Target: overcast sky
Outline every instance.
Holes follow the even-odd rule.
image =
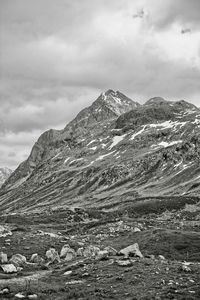
[[[119,90],[134,100],[142,103],[154,96],[161,96],[168,100],[184,99],[200,107],[200,0],[55,0],[0,0],[0,130],[0,166],[6,166],[14,169],[20,162],[27,158],[33,144],[44,130],[51,128],[61,129],[83,108],[95,100],[101,92],[110,89]]]

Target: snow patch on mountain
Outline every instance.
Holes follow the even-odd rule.
[[[66,161],[68,161],[72,158],[68,157],[67,157],[64,162],[64,164],[68,162]]]
[[[134,140],[136,136],[137,136],[144,132],[144,131],[146,127],[146,125],[144,126],[143,127],[141,130],[134,134],[132,136],[130,139],[130,140]]]
[[[86,145],[88,146],[95,142],[97,140],[93,140],[91,141]]]
[[[88,149],[95,151],[97,148],[97,146],[93,146],[95,147],[91,147]]]
[[[124,139],[124,137],[128,134],[126,134],[119,136],[115,136],[113,137],[113,141],[109,148],[110,149],[111,149]]]
[[[70,166],[76,162],[83,160],[83,158],[78,158],[76,159],[75,159],[71,161],[70,160],[69,166]]]
[[[163,123],[150,124],[147,126],[154,128],[156,128],[161,127],[166,129],[175,127],[180,125],[180,127],[184,126],[187,122],[182,122],[174,121],[174,122],[170,120],[169,121],[161,122]]]
[[[106,154],[102,155],[100,155],[97,159],[96,157],[96,161],[104,159],[104,157],[106,157],[114,153],[116,151],[112,151]]]
[[[163,141],[158,144],[159,145],[165,147],[165,148],[171,146],[175,144],[183,142],[180,140],[179,141],[167,142]]]

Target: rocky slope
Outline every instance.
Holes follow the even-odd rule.
[[[4,168],[0,168],[0,186],[2,186],[2,185],[11,174],[12,172],[12,170],[6,167],[2,167]]]
[[[119,207],[142,198],[170,196],[199,196],[200,186],[200,109],[183,100],[176,102],[167,101],[160,97],[152,98],[143,105],[134,102],[121,93],[109,90],[105,93],[101,94],[91,106],[81,111],[74,120],[69,123],[62,131],[50,130],[44,133],[35,144],[28,159],[22,163],[2,187],[0,193],[0,203],[2,210],[7,212],[18,211],[24,211],[68,206],[72,207],[91,206],[110,208]]]

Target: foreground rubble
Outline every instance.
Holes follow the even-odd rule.
[[[190,225],[184,227],[180,225],[183,221],[175,217],[166,221],[163,215],[134,217],[120,212],[116,213],[91,212],[83,211],[83,215],[87,217],[87,222],[73,221],[71,217],[61,219],[59,210],[49,215],[31,214],[31,219],[35,224],[29,224],[30,215],[16,216],[17,222],[8,225],[11,231],[9,246],[5,235],[0,238],[1,245],[0,254],[0,299],[116,299],[200,299],[200,234],[198,228]],[[66,211],[66,216],[70,215],[69,211]],[[24,223],[20,224],[22,218]]]

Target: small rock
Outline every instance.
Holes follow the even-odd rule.
[[[24,249],[25,250],[30,250],[30,247],[29,246],[25,246]]]
[[[121,250],[120,251],[119,253],[124,255],[126,259],[127,258],[130,256],[137,256],[141,258],[143,257],[142,253],[140,252],[138,243],[136,243],[134,244],[129,246]]]
[[[116,264],[123,267],[132,266],[133,265],[133,261],[127,260],[118,260],[117,259]]]
[[[82,276],[83,277],[89,277],[90,275],[90,274],[86,272],[87,273],[83,273]]]
[[[27,298],[31,300],[34,300],[38,298],[39,297],[35,294],[30,294],[32,295],[28,295]]]
[[[24,294],[20,293],[17,293],[15,296],[15,298],[19,299],[23,299],[26,298]]]
[[[7,254],[3,252],[0,252],[0,263],[4,264],[8,262]]]
[[[133,230],[134,233],[142,231],[137,227],[136,226]]]
[[[186,265],[183,264],[181,267],[181,271],[182,270],[186,272],[191,272],[191,268],[190,268]]]
[[[80,284],[86,282],[83,280],[72,280],[69,282],[64,283],[67,285],[69,285]]]
[[[72,274],[72,273],[71,269],[70,271],[66,271],[63,275],[68,276]]]
[[[10,294],[8,293],[10,292],[8,288],[4,288],[4,289],[0,291],[0,295]]]
[[[23,266],[24,266],[25,263],[26,265],[26,257],[20,254],[16,254],[12,256],[10,260],[11,263],[18,267]]]
[[[165,260],[165,257],[162,255],[158,255],[158,258],[161,260]]]
[[[13,264],[4,264],[6,265],[2,265],[0,266],[4,273],[9,273],[7,274],[12,273],[17,273],[17,269],[15,265]]]

